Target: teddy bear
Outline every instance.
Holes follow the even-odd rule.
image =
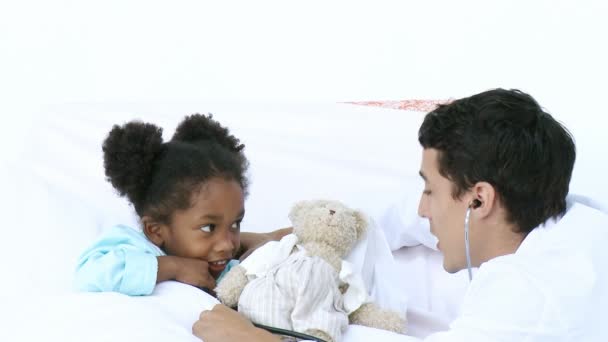
[[[405,334],[406,318],[394,311],[382,309],[371,301],[360,277],[349,263],[343,260],[359,241],[364,237],[369,226],[368,218],[361,211],[352,209],[337,201],[326,200],[298,201],[288,214],[293,227],[293,234],[286,235],[279,241],[268,242],[250,255],[239,265],[232,268],[219,283],[215,291],[220,302],[233,308],[238,307],[238,311],[256,323],[311,335],[329,342],[338,342],[348,324],[357,324]]]

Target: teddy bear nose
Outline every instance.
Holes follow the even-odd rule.
[[[335,211],[333,210],[329,210],[330,214],[331,215],[335,214]]]

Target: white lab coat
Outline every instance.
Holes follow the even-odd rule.
[[[487,342],[500,341],[552,342],[561,341],[608,341],[608,259],[608,215],[590,207],[570,197],[567,212],[560,220],[550,220],[532,231],[514,254],[498,257],[482,264],[470,285],[463,301],[461,314],[453,321],[448,331],[430,335],[423,341],[430,342],[483,341]]]

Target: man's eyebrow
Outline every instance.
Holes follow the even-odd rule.
[[[422,171],[419,171],[419,174],[424,181],[428,181],[427,178]]]

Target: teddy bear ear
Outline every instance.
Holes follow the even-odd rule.
[[[369,221],[367,217],[363,212],[358,210],[354,210],[354,216],[356,220],[357,239],[360,239],[367,232],[369,225]]]
[[[291,209],[288,216],[292,224],[295,225],[300,221],[302,216],[307,212],[311,205],[311,201],[299,201],[294,204]]]

